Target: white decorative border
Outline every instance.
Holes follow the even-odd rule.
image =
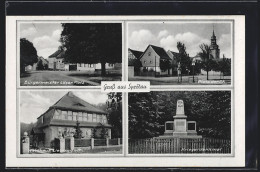
[[[6,23],[6,95],[6,166],[9,167],[241,167],[245,166],[245,17],[241,15],[240,16],[230,15],[228,16],[140,16],[56,16],[6,16]],[[109,20],[118,21],[124,21],[124,26],[126,26],[125,21],[141,21],[148,20],[152,21],[165,19],[166,20],[234,20],[234,29],[236,30],[233,41],[236,43],[233,48],[237,51],[233,51],[236,60],[233,59],[233,87],[206,87],[210,90],[231,90],[235,98],[232,101],[232,105],[236,112],[232,116],[234,121],[232,125],[233,131],[234,133],[232,137],[235,146],[232,147],[234,151],[234,157],[228,157],[220,156],[208,157],[196,156],[195,158],[187,156],[169,157],[153,157],[149,156],[145,157],[115,157],[111,158],[107,157],[93,157],[61,158],[48,157],[48,158],[17,158],[16,153],[17,137],[17,122],[16,108],[17,106],[17,90],[16,55],[16,46],[17,42],[16,31],[16,25],[18,20],[28,21],[35,20],[65,20],[96,20],[105,21]],[[195,87],[184,87],[178,88],[174,87],[156,88],[151,88],[151,91],[188,91],[192,90],[197,91],[205,91],[207,88]],[[127,136],[127,131],[128,125],[127,121],[128,117],[124,115],[123,128],[124,138]],[[123,92],[123,98],[126,106],[128,103],[128,95]],[[127,50],[125,36],[123,39],[123,52]],[[122,62],[122,66],[126,71],[127,67],[127,63]],[[123,70],[122,74],[125,79],[127,76],[127,72]],[[128,108],[124,108],[124,113],[127,114]],[[124,139],[124,144],[127,148],[127,140]],[[124,155],[127,155],[127,150],[124,148]],[[79,90],[84,88],[77,87]],[[25,88],[20,88],[21,90],[29,88]],[[123,61],[127,59],[126,57]],[[38,89],[34,87],[33,89]]]

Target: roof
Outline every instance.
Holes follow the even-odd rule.
[[[141,57],[140,56],[144,53],[143,52],[135,50],[129,48],[129,51],[133,52],[132,53],[137,59]]]
[[[179,54],[179,53],[171,51],[170,51],[174,56],[178,56]]]
[[[147,47],[151,46],[154,50],[160,57],[162,59],[171,60],[171,59],[166,52],[162,47],[154,46],[155,45],[150,45]]]
[[[53,53],[53,54],[48,57],[50,58],[63,58],[65,54],[65,51],[61,49],[58,49],[58,50]]]
[[[69,92],[65,95],[57,102],[52,106],[50,107],[56,108],[70,110],[82,111],[96,113],[102,113],[102,114],[106,113],[106,112],[92,105],[76,96],[71,92]]]

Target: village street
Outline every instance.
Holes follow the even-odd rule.
[[[227,85],[231,84],[231,76],[226,76],[225,75],[224,80],[222,76],[220,80],[220,76],[209,76],[209,80],[207,82],[207,76],[205,75],[196,75],[198,76],[194,76],[195,81],[193,84],[193,77],[191,76],[182,76],[182,82],[178,82],[178,78],[177,76],[171,77],[161,77],[143,76],[139,76],[129,77],[129,81],[150,81],[150,84],[153,85],[187,85],[185,84],[192,85],[205,85],[209,84],[214,85]]]
[[[116,71],[112,71],[104,77],[100,76],[100,74],[94,73],[89,73],[85,71],[31,71],[29,72],[28,72],[22,76],[21,75],[20,84],[22,86],[35,86],[39,85],[44,86],[65,86],[69,85],[88,86],[96,86],[100,85],[101,81],[112,81],[110,80],[116,81],[120,81],[121,79],[121,74]]]

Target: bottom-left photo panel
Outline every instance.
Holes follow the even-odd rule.
[[[122,93],[102,93],[98,90],[45,90],[21,90],[17,93],[19,97],[17,122],[19,127],[17,139],[21,142],[17,147],[18,156],[32,156],[38,154],[54,156],[52,155],[62,156],[83,154],[91,155],[98,155],[102,154],[107,155],[123,155],[122,120]]]

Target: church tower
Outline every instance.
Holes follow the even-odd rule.
[[[210,50],[211,51],[210,54],[212,55],[213,59],[219,59],[220,57],[220,52],[218,44],[217,46],[216,37],[214,31],[214,27],[213,29],[213,33],[211,37],[211,41]]]

